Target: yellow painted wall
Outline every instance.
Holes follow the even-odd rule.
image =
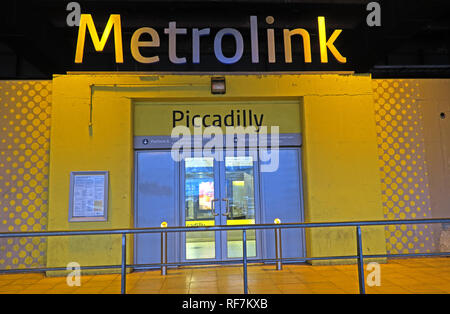
[[[350,95],[316,96],[305,96],[303,104],[303,157],[305,212],[307,222],[349,221],[362,220],[378,220],[383,219],[380,203],[381,197],[379,175],[375,156],[377,152],[375,141],[375,128],[372,96],[367,94],[367,90],[361,90],[360,94]],[[337,256],[352,255],[356,254],[356,228],[324,228],[307,230],[307,251],[310,256],[322,256],[333,255]],[[373,254],[385,254],[384,233],[382,227],[362,227],[364,253]],[[327,264],[329,261],[315,261],[314,264]],[[366,89],[371,87],[368,80]]]
[[[383,217],[381,202],[379,173],[377,168],[376,139],[371,82],[370,76],[344,75],[227,75],[227,93],[223,95],[210,95],[210,75],[150,75],[143,73],[98,73],[55,76],[53,83],[53,103],[50,166],[49,230],[101,229],[133,227],[133,136],[132,105],[135,101],[169,102],[174,101],[264,101],[296,100],[301,103],[304,165],[305,221],[337,221],[379,219]],[[69,186],[70,171],[78,171],[105,170],[110,171],[109,212],[108,222],[68,222]],[[65,266],[70,262],[77,262],[82,265],[107,264],[120,264],[120,237],[91,236],[86,238],[53,238],[48,242],[47,261],[48,266]],[[330,254],[355,254],[354,229],[341,230],[308,232],[306,240],[309,256],[320,256]],[[368,231],[363,229],[363,244],[365,252],[384,253],[385,249],[383,230]],[[128,262],[133,262],[131,239],[128,248]],[[92,102],[92,130],[89,129],[91,98]]]
[[[89,86],[97,80],[90,76],[60,76],[54,78],[53,85],[57,91],[54,95],[53,102],[50,159],[50,189],[49,202],[50,206],[48,230],[66,230],[128,228],[133,226],[133,191],[132,187],[133,177],[132,124],[132,109],[130,100],[113,91],[104,93],[95,91],[92,94],[93,107],[91,132],[89,127],[91,90]],[[91,171],[94,170],[109,170],[109,205],[107,222],[68,222],[69,186],[70,171]],[[76,262],[83,266],[98,265],[120,264],[121,240],[120,236],[106,236],[70,237],[50,238],[48,242],[47,266],[65,266],[70,262]],[[128,261],[132,261],[132,242],[129,238]]]

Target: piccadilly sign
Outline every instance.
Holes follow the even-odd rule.
[[[91,14],[81,14],[76,48],[75,63],[82,63],[86,36],[86,30],[90,35],[94,47],[97,52],[103,51],[110,35],[113,30],[116,63],[123,63],[123,46],[121,22],[120,14],[111,14],[100,40]],[[187,64],[187,56],[179,56],[177,52],[177,40],[185,40],[189,35],[192,42],[192,55],[190,59],[193,64],[199,64],[201,60],[200,41],[202,37],[212,36],[210,28],[192,28],[192,30],[177,26],[177,21],[171,21],[164,30],[164,34],[168,36],[168,56],[171,63],[176,64]],[[218,61],[224,64],[234,64],[240,60],[244,52],[244,40],[241,32],[234,28],[222,28],[214,34],[214,53]],[[152,27],[143,27],[136,30],[131,37],[130,48],[132,56],[137,62],[145,64],[157,63],[160,59],[158,55],[143,55],[140,47],[160,47],[160,34]],[[321,63],[328,63],[328,50],[339,63],[347,63],[347,58],[342,55],[335,46],[335,42],[341,33],[342,29],[336,29],[327,38],[326,23],[324,16],[319,16],[317,20],[318,36]],[[303,49],[303,59],[306,64],[312,62],[310,33],[305,29],[299,27],[294,29],[283,29],[284,57],[284,63],[292,63],[292,36],[300,36]],[[260,45],[258,37],[258,23],[257,16],[250,16],[250,38],[251,62],[255,64],[260,63]],[[275,31],[270,26],[274,21],[273,17],[269,16],[265,19],[266,25],[267,43],[266,47],[267,63],[276,63],[275,44]],[[234,39],[235,45],[234,56],[225,56],[222,49],[222,41],[225,36],[230,36]],[[142,34],[147,34],[151,40],[141,40]]]

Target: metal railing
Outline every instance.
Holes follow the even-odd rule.
[[[388,220],[310,223],[259,224],[247,225],[230,225],[199,227],[168,227],[124,229],[83,230],[71,231],[12,232],[0,233],[0,239],[5,238],[40,237],[70,236],[105,235],[122,235],[121,254],[121,265],[113,265],[82,266],[79,270],[121,269],[121,293],[126,294],[126,276],[127,268],[148,267],[160,267],[162,275],[166,275],[170,266],[209,265],[216,264],[221,265],[242,264],[244,293],[248,294],[248,275],[247,268],[249,263],[275,263],[277,270],[281,270],[283,262],[299,262],[319,260],[357,259],[359,290],[361,294],[365,294],[364,258],[412,257],[437,256],[450,256],[450,252],[424,253],[386,254],[363,254],[361,227],[370,226],[432,224],[439,223],[446,224],[450,223],[450,218],[435,219]],[[171,232],[177,233],[183,232],[218,231],[229,231],[232,230],[242,230],[242,236],[243,254],[242,259],[235,260],[175,262],[169,263],[167,259],[167,234]],[[330,227],[356,227],[356,255],[312,257],[282,258],[281,233],[283,229],[302,228],[327,228]],[[127,234],[150,234],[157,233],[161,234],[161,262],[149,264],[126,264],[127,250]],[[275,259],[249,259],[247,255],[247,230],[266,230],[272,228],[275,232]],[[12,273],[58,271],[67,271],[66,267],[45,267],[43,268],[1,269],[0,273]]]

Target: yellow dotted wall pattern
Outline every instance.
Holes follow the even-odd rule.
[[[419,82],[414,80],[391,79],[393,80],[373,80],[376,125],[378,146],[378,157],[381,177],[382,199],[385,219],[410,219],[431,218],[431,213],[427,166],[426,162],[422,120],[422,109],[420,103],[417,99],[421,97],[419,89]],[[429,252],[434,250],[434,246],[431,227],[427,225],[386,226],[386,242],[388,254]]]
[[[47,229],[48,191],[48,176],[51,100],[51,81],[0,81],[0,232],[40,231]],[[13,239],[0,239],[0,269],[35,267],[43,266],[45,262],[46,238],[15,238]]]

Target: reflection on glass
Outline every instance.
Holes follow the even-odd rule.
[[[255,224],[255,218],[254,185],[253,158],[250,156],[243,156],[241,157],[225,157],[225,163],[226,197],[228,199],[227,218],[227,225],[234,225]],[[228,258],[235,258],[242,257],[242,231],[237,230],[235,231],[227,231],[227,254]],[[247,254],[250,258],[256,256],[256,249],[255,230],[249,230],[247,233]]]
[[[212,201],[214,198],[214,162],[213,158],[207,158],[198,157],[194,158],[185,158],[185,226],[214,226],[214,217],[212,214]],[[201,232],[186,232],[186,259],[210,259],[215,258],[215,231],[206,231]]]

